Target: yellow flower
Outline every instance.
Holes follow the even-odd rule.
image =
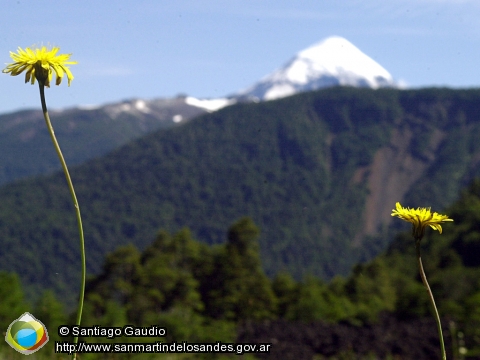
[[[431,213],[430,208],[416,208],[418,209],[403,208],[398,201],[396,204],[396,209],[393,209],[391,216],[396,216],[403,220],[410,222],[413,226],[412,231],[414,237],[418,240],[422,238],[424,234],[425,229],[427,225],[434,229],[434,230],[438,230],[441,235],[442,229],[440,223],[447,221],[453,221],[453,219],[449,219],[447,215],[443,215],[436,213],[438,212]]]
[[[26,71],[25,82],[31,81],[31,84],[34,84],[36,79],[41,83],[48,87],[52,78],[53,70],[56,74],[56,85],[60,85],[64,74],[68,77],[68,86],[74,78],[67,65],[78,63],[75,61],[68,61],[71,55],[72,54],[66,54],[56,55],[59,50],[59,47],[54,47],[49,51],[44,45],[40,48],[33,49],[29,48],[23,49],[19,47],[17,53],[10,52],[10,56],[15,62],[7,65],[7,66],[3,71],[3,73],[11,73],[12,77],[18,75],[24,71]]]

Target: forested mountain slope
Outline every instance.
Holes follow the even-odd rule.
[[[90,272],[99,271],[104,255],[121,244],[131,242],[143,249],[161,227],[172,232],[188,226],[196,238],[209,243],[218,243],[224,240],[224,228],[242,216],[250,216],[261,229],[260,243],[263,267],[271,275],[284,268],[299,278],[308,272],[327,278],[336,274],[346,274],[357,261],[370,259],[392,240],[386,231],[391,222],[390,212],[397,200],[406,206],[431,206],[437,211],[456,200],[460,188],[479,173],[480,147],[480,91],[439,89],[412,90],[334,88],[264,103],[235,105],[197,118],[184,125],[150,134],[104,156],[71,170],[84,219],[88,267]],[[78,243],[74,214],[62,173],[7,185],[0,189],[0,263],[2,269],[18,272],[25,283],[67,290],[76,285],[80,273]]]
[[[174,126],[180,121],[184,121],[206,112],[205,109],[187,104],[184,97],[179,97],[170,99],[142,100],[138,99],[89,108],[74,108],[62,110],[50,110],[52,122],[66,160],[69,165],[81,164],[87,160],[104,155],[110,151],[150,132]],[[50,139],[39,104],[39,110],[24,110],[0,115],[0,180],[0,184],[11,182],[22,178],[51,173],[61,168]]]

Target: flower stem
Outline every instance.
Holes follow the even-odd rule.
[[[433,310],[437,326],[440,343],[441,348],[442,360],[446,360],[446,355],[444,343],[443,336],[439,314],[436,306],[432,291],[431,290],[424,271],[420,253],[420,243],[421,237],[416,239],[415,244],[418,263],[420,275],[423,283],[428,293]]]
[[[58,156],[63,169],[70,192],[74,205],[76,213],[79,235],[80,239],[81,261],[82,265],[81,284],[79,300],[77,312],[76,325],[80,326],[83,308],[86,276],[86,262],[85,255],[84,236],[80,210],[71,178],[65,161],[59,145],[55,136],[54,131],[49,116],[45,100],[44,88],[44,84],[39,81],[40,95],[43,113],[49,133]],[[74,339],[74,344],[78,344],[78,335]],[[72,359],[76,359],[76,352],[73,352]]]

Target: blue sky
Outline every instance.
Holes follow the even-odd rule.
[[[222,97],[249,86],[263,76],[281,66],[299,51],[329,36],[336,35],[343,36],[387,69],[395,79],[405,81],[410,87],[445,86],[459,88],[480,87],[480,25],[479,18],[480,2],[475,0],[253,0],[168,0],[104,1],[4,0],[0,17],[0,62],[10,63],[9,52],[21,47],[44,44],[59,46],[62,53],[73,53],[72,59],[80,62],[70,68],[75,77],[70,88],[65,84],[47,89],[47,104],[52,108],[100,104],[132,98],[146,98],[173,97],[180,93],[198,97]],[[0,73],[0,113],[26,108],[40,108],[38,87],[23,84],[23,74],[16,78]]]

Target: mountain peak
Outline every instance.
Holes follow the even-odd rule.
[[[299,52],[281,68],[274,71],[249,88],[238,93],[237,97],[256,100],[271,100],[292,95],[299,92],[315,90],[326,87],[335,86],[350,86],[375,88],[384,87],[399,87],[388,71],[344,38],[337,36],[332,36]]]

